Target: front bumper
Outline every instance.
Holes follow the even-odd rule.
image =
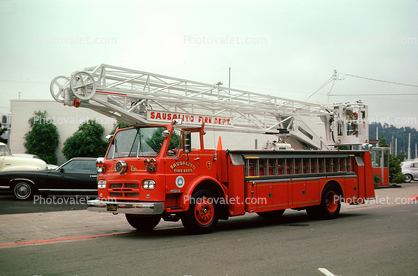
[[[164,210],[164,202],[121,202],[109,200],[104,200],[96,199],[87,201],[87,211],[101,212],[118,213],[137,214],[150,215],[155,215],[162,214]]]

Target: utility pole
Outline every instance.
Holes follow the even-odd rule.
[[[408,160],[411,160],[410,146],[411,138],[411,133],[409,133],[408,146]]]

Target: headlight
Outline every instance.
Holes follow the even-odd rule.
[[[105,189],[106,187],[106,180],[99,180],[98,183],[98,189]]]
[[[144,180],[143,184],[143,188],[149,190],[154,190],[156,186],[156,184],[154,180]]]

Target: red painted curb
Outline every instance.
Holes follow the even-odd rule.
[[[81,239],[86,239],[100,237],[115,235],[125,234],[130,233],[137,232],[135,231],[129,231],[125,232],[119,232],[104,234],[94,235],[78,237],[61,238],[57,239],[40,240],[36,241],[32,241],[20,242],[5,244],[0,244],[0,247],[9,246],[19,245],[34,244],[51,242],[60,241],[74,240]]]
[[[418,200],[418,195],[414,196],[408,199],[408,201]]]

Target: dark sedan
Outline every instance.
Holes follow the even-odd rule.
[[[14,171],[0,172],[0,189],[10,190],[17,199],[23,200],[31,198],[35,194],[56,194],[97,195],[97,181],[96,158],[85,158],[80,157],[76,158],[73,158],[55,169],[49,170],[27,171]]]

